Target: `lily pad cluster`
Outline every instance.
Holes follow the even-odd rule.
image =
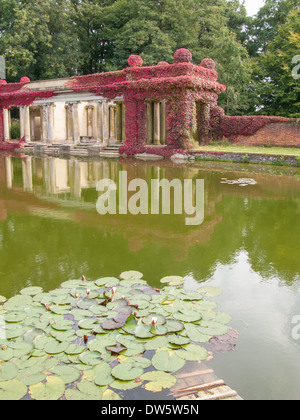
[[[127,271],[116,277],[105,277],[92,282],[84,278],[63,282],[60,288],[46,293],[39,287],[26,287],[17,295],[7,300],[0,295],[0,400],[17,400],[25,398],[39,400],[102,400],[121,399],[125,391],[140,387],[151,392],[160,392],[173,387],[177,380],[176,375],[187,363],[205,360],[209,354],[204,345],[213,337],[226,334],[231,317],[225,313],[216,311],[216,303],[206,298],[222,293],[219,289],[205,287],[195,291],[184,290],[184,278],[176,276],[162,278],[162,289],[152,288],[143,278],[143,274],[135,271]]]

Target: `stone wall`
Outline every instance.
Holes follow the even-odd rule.
[[[214,133],[214,140],[228,141],[234,144],[265,146],[298,147],[300,147],[300,120],[277,117],[255,116],[248,116],[234,117],[221,115],[213,127]]]
[[[263,146],[270,146],[293,147],[300,147],[300,121],[293,120],[289,122],[285,122],[271,123],[260,129],[253,135],[249,136],[245,136],[241,135],[237,137],[234,141],[235,144]]]

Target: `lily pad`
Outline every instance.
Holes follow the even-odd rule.
[[[152,359],[152,363],[156,370],[160,371],[171,372],[175,372],[183,368],[185,364],[185,361],[181,358],[177,356],[174,352],[165,350],[160,350],[162,351],[159,351],[154,355]]]
[[[0,382],[0,400],[5,400],[3,401],[12,400],[16,400],[14,401],[21,400],[27,393],[27,386],[17,379],[11,379],[13,380],[3,381],[5,382]]]
[[[107,386],[111,384],[114,380],[114,379],[111,374],[112,372],[112,370],[109,364],[103,361],[98,365],[100,367],[99,371],[100,371],[96,376],[94,380],[95,384],[99,386]]]
[[[192,361],[202,361],[208,358],[208,354],[207,350],[203,347],[197,345],[191,344],[190,344],[186,346],[184,350],[180,350],[176,351],[176,354],[181,358],[185,360]]]
[[[139,377],[143,374],[143,369],[139,367],[135,367],[133,363],[122,363],[113,368],[111,373],[114,378],[124,381],[128,381],[133,380]]]
[[[49,376],[45,383],[41,382],[37,384],[30,386],[29,390],[31,397],[35,400],[57,400],[62,397],[65,391],[65,386],[64,381],[60,378],[56,376]]]
[[[43,292],[43,289],[39,287],[29,287],[22,289],[20,292],[20,294],[25,295],[34,296],[38,294]]]
[[[16,377],[18,373],[18,369],[14,363],[8,362],[0,366],[0,381],[8,381],[13,379],[16,378]]]
[[[6,302],[7,301],[6,297],[2,296],[1,294],[0,296],[0,304],[2,304]]]
[[[48,342],[43,348],[45,352],[52,355],[57,354],[58,354],[65,351],[68,348],[69,344],[70,343],[64,342],[59,342],[55,340],[55,341]]]
[[[166,276],[159,281],[164,284],[166,283],[170,285],[171,286],[178,286],[183,284],[184,282],[184,278],[180,276]]]
[[[131,271],[126,271],[121,273],[119,277],[120,278],[126,280],[136,280],[144,278],[142,273],[138,271],[133,271],[133,270]]]
[[[160,392],[164,389],[170,389],[176,384],[177,380],[174,376],[168,373],[160,371],[152,371],[146,373],[141,376],[142,381],[150,381],[145,385],[145,389],[152,392]]]
[[[58,376],[66,384],[72,383],[76,381],[80,378],[81,374],[79,370],[73,367],[69,366],[57,365],[59,366],[54,367],[51,372]]]

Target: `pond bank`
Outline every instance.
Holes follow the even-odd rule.
[[[240,151],[235,152],[231,151],[219,151],[197,150],[185,155],[174,155],[171,160],[188,161],[220,161],[227,162],[250,163],[279,166],[289,166],[300,167],[300,155],[276,153],[260,153],[256,151],[252,153]],[[47,145],[39,143],[28,143],[22,148],[18,150],[23,153],[38,155],[63,156],[92,157],[111,158],[118,158],[122,156],[127,156],[119,153],[119,145],[109,145],[104,148],[93,144],[83,144],[79,146],[75,146],[66,144],[59,144]],[[135,155],[136,158],[144,160],[158,160],[166,159],[164,156],[153,154],[144,153]]]

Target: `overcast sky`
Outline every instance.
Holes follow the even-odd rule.
[[[252,16],[255,15],[264,4],[266,2],[263,0],[245,0],[246,7],[247,9],[248,15]]]

